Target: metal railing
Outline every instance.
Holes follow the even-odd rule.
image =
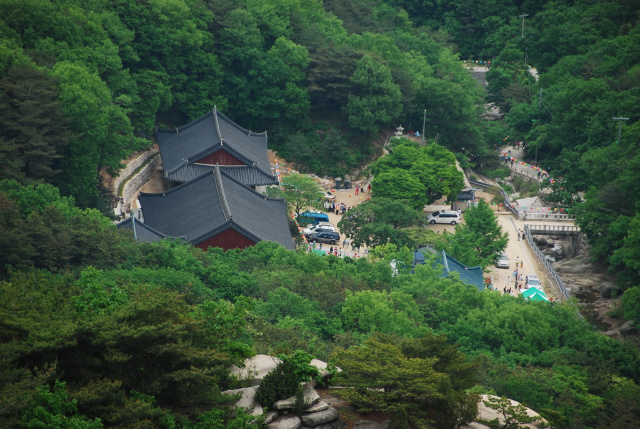
[[[552,281],[555,284],[559,297],[562,297],[561,300],[569,300],[569,294],[566,289],[564,283],[560,277],[552,267],[550,263],[545,259],[545,255],[541,252],[533,240],[532,231],[529,225],[525,225],[525,232],[526,240],[529,246],[541,265],[545,270]],[[552,225],[534,225],[533,228],[541,228],[534,231],[540,231],[544,229],[541,227],[549,227],[549,232],[553,228],[576,228],[579,233],[579,228],[570,226],[564,226],[560,225],[556,226]]]
[[[500,189],[504,202],[504,206],[510,211],[519,219],[519,212],[518,208],[511,204],[509,197],[505,190],[500,186],[496,186]],[[469,179],[469,183],[484,189],[494,186],[487,183],[472,179]]]
[[[542,225],[526,225],[526,226],[532,234],[546,234],[550,235],[559,233],[563,235],[571,235],[580,233],[580,228],[575,225],[552,225],[544,224]]]
[[[468,179],[469,183],[482,188],[488,188],[492,186],[493,185],[487,184],[489,183],[479,181],[474,179]]]
[[[573,216],[566,214],[550,213],[546,213],[524,212],[524,216],[526,220],[546,220],[559,221],[563,221],[574,220]]]

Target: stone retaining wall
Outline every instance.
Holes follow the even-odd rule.
[[[130,177],[134,172],[137,169],[146,162],[150,158],[158,154],[159,152],[158,146],[154,144],[150,149],[144,152],[134,159],[127,164],[124,168],[119,171],[118,177],[114,178],[113,183],[113,191],[114,195],[124,197],[124,195],[117,195],[120,185],[130,179]]]
[[[154,151],[156,152],[145,158],[143,162],[138,163],[137,168],[149,159],[151,155],[154,158],[146,165],[133,177],[129,178],[129,176],[125,177],[126,182],[123,187],[122,193],[123,203],[123,207],[122,209],[124,213],[128,213],[133,199],[137,196],[137,192],[149,179],[154,170],[160,165],[161,161],[158,151]],[[131,172],[135,171],[135,167],[132,171]]]

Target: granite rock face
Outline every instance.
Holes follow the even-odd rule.
[[[326,410],[315,412],[308,414],[302,415],[302,423],[307,426],[312,427],[316,427],[319,425],[331,422],[337,420],[339,415],[338,411],[333,408],[327,408]]]
[[[267,429],[298,429],[302,427],[302,423],[300,417],[293,415],[289,415],[287,416],[283,416],[279,417],[272,422],[267,425]]]
[[[314,388],[315,381],[303,384],[303,403],[300,411],[295,414],[293,410],[297,407],[295,396],[277,401],[265,416],[264,422],[268,429],[298,429],[303,428],[330,429],[341,429],[347,426],[338,420],[339,412],[324,401],[320,401],[320,397]],[[251,385],[250,387],[225,391],[224,394],[232,395],[241,394],[240,398],[235,404],[235,408],[243,408],[250,414],[256,416],[262,415],[264,411],[263,407],[255,399],[257,390],[264,377],[280,363],[279,359],[266,355],[258,355],[245,361],[244,367],[233,367],[230,372],[239,379],[248,381]],[[327,370],[327,363],[315,359],[310,362],[319,369],[323,379],[330,376],[331,372]]]

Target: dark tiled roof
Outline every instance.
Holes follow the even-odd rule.
[[[171,236],[185,236],[185,239],[193,244],[198,244],[226,229],[232,228],[254,241],[275,241],[290,249],[295,249],[288,225],[286,202],[282,199],[269,198],[245,186],[219,168],[164,193],[148,194],[142,193],[139,198],[145,222],[155,229]]]
[[[183,179],[190,180],[197,177],[197,172],[179,172],[179,170],[193,168],[196,161],[219,150],[225,150],[245,163],[249,167],[261,171],[264,175],[274,177],[267,153],[267,146],[268,140],[266,132],[260,133],[254,133],[241,127],[219,112],[214,109],[193,122],[177,129],[156,129],[156,135],[161,153],[165,174],[172,180],[179,181]],[[250,187],[260,183],[248,183]],[[246,173],[248,178],[252,173]]]
[[[425,253],[429,252],[437,255],[435,263],[443,267],[443,272],[442,277],[447,277],[453,272],[458,272],[461,280],[466,283],[475,286],[480,290],[484,290],[484,278],[481,266],[469,267],[459,262],[454,258],[446,253],[445,251],[437,252],[433,249],[425,247],[414,252],[414,265],[425,263]]]
[[[117,224],[117,228],[126,229],[132,230],[133,235],[136,240],[142,242],[155,242],[168,237],[166,235],[152,228],[141,221],[132,217]]]
[[[264,173],[263,171],[253,166],[220,166],[220,169],[246,186],[256,186],[277,185],[278,181],[277,176]],[[212,165],[202,164],[189,164],[181,168],[176,169],[172,172],[166,174],[167,178],[175,182],[182,183],[192,180],[204,174],[211,173],[216,167]]]

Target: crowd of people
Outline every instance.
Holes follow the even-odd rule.
[[[361,251],[360,246],[355,246],[348,238],[343,239],[342,246],[332,246],[327,250],[323,249],[322,243],[314,243],[310,244],[310,251],[321,251],[328,255],[333,255],[339,257],[347,257],[345,256],[356,258],[368,256],[369,251],[366,247]],[[345,215],[354,207],[348,206],[343,202],[338,202],[333,198],[327,198],[323,204],[324,210],[328,213],[340,216]],[[353,197],[363,195],[366,193],[371,194],[372,183],[365,184],[364,182],[355,185]]]

